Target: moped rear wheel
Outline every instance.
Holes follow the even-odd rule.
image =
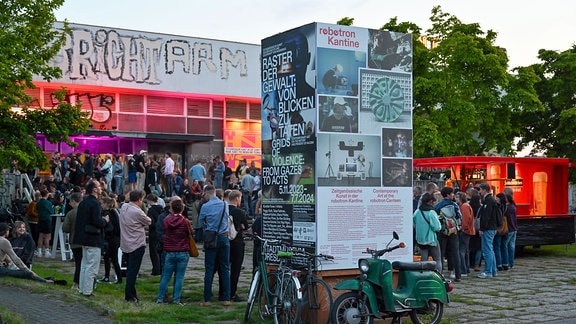
[[[413,310],[410,314],[411,321],[415,324],[435,324],[440,323],[443,315],[443,303],[437,300],[429,300],[426,307],[422,309],[417,309]]]
[[[369,307],[362,295],[360,295],[356,292],[347,292],[337,298],[331,308],[330,315],[331,323],[336,324],[369,324],[373,322],[373,317],[369,315],[370,311]]]

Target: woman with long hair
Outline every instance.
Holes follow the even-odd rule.
[[[113,265],[116,275],[116,280],[111,283],[122,284],[122,274],[118,258],[118,252],[120,245],[120,232],[119,217],[116,200],[107,196],[102,198],[102,216],[109,216],[111,226],[107,226],[105,230],[104,238],[106,242],[104,254],[104,265],[105,273],[103,278],[99,282],[110,282],[110,275],[111,265]]]
[[[156,302],[160,304],[163,302],[168,289],[168,283],[174,275],[173,294],[173,303],[177,305],[184,306],[181,302],[181,296],[185,272],[189,259],[189,240],[188,231],[192,230],[188,219],[182,215],[184,208],[183,200],[175,199],[170,202],[170,209],[171,213],[163,220],[164,229],[163,250],[165,254],[160,285]]]

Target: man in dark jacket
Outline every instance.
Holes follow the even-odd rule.
[[[108,216],[101,217],[101,205],[98,199],[101,193],[100,182],[91,179],[86,185],[86,198],[78,205],[77,217],[75,225],[75,235],[72,243],[82,245],[82,256],[79,287],[81,293],[87,297],[93,296],[94,281],[98,273],[101,257],[101,248],[103,240],[102,232],[110,221]]]
[[[158,276],[162,274],[162,267],[161,256],[158,251],[159,241],[156,231],[157,224],[159,216],[163,211],[163,207],[158,204],[158,197],[154,194],[149,194],[146,196],[146,200],[149,206],[148,208],[147,215],[151,220],[151,224],[149,227],[149,252],[150,258],[152,265],[152,271],[151,275]]]
[[[497,275],[495,255],[493,243],[497,228],[500,226],[497,211],[498,205],[491,192],[491,186],[487,183],[481,183],[479,192],[483,199],[483,203],[479,211],[480,225],[479,235],[481,236],[482,254],[485,261],[485,268],[483,272],[477,276],[482,279],[492,277]]]

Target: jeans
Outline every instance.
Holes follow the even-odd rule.
[[[222,277],[222,285],[224,286],[222,290],[223,294],[223,300],[228,301],[231,299],[230,292],[230,241],[226,235],[218,235],[217,240],[217,247],[213,249],[206,249],[205,254],[205,265],[204,288],[204,301],[210,301],[212,297],[212,285],[216,267],[218,263],[218,274],[221,279]]]
[[[222,189],[223,187],[223,173],[215,173],[214,180],[214,185],[216,189]],[[224,189],[226,189],[225,187]]]
[[[99,270],[101,258],[101,249],[98,247],[82,246],[82,257],[80,274],[79,279],[79,286],[80,292],[84,295],[88,295],[92,294],[94,286],[94,282]]]
[[[464,231],[460,231],[459,234],[459,245],[460,263],[461,273],[466,274],[470,273],[470,264],[469,247],[470,235],[466,234]]]
[[[438,245],[436,246],[431,246],[428,248],[422,248],[420,249],[421,261],[427,261],[429,256],[431,256],[434,261],[436,261],[436,268],[439,273],[442,273],[442,263],[441,257],[440,246]]]
[[[496,232],[496,230],[487,230],[482,233],[481,237],[482,245],[482,254],[485,261],[485,266],[484,273],[490,275],[494,275],[497,273],[495,255],[493,243]]]
[[[512,231],[514,232],[508,232],[506,240],[504,244],[506,251],[507,249],[508,260],[507,264],[511,269],[514,265],[515,250],[515,246],[517,231]]]
[[[183,252],[165,252],[165,261],[162,272],[159,291],[157,297],[157,302],[162,302],[165,295],[168,289],[168,284],[173,274],[174,274],[173,293],[173,302],[176,303],[180,302],[184,278],[185,273],[189,259],[189,254],[188,250]]]
[[[251,191],[247,190],[243,190],[242,193],[242,200],[244,208],[249,217],[254,215],[254,214],[252,210],[252,206]]]
[[[142,261],[145,251],[145,246],[143,246],[127,254],[127,264],[126,277],[125,296],[125,300],[129,301],[133,301],[134,299],[138,299],[137,293],[135,287],[136,281],[141,265]]]
[[[448,269],[455,272],[455,279],[461,279],[461,274],[459,246],[459,234],[454,235],[447,236],[441,235],[442,239],[440,242],[442,251],[445,251],[445,255],[448,260]]]
[[[500,236],[496,235],[494,239],[494,249],[496,264],[497,268],[502,266],[504,265],[508,266],[508,255],[507,251],[505,247],[505,242],[507,238],[507,235]]]
[[[165,174],[164,177],[165,182],[166,186],[166,197],[172,197],[173,195],[173,190],[174,186],[173,182],[173,178],[172,174]]]
[[[122,176],[114,176],[115,186],[115,190],[114,190],[117,195],[123,195],[124,187],[124,177]]]

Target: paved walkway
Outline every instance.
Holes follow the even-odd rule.
[[[43,294],[34,292],[16,287],[3,285],[0,290],[0,304],[14,312],[20,314],[26,323],[40,323],[44,324],[57,323],[112,323],[111,319],[103,315],[97,311],[80,304],[71,302],[63,295],[59,296],[52,293]]]
[[[450,323],[522,323],[539,322],[562,323],[576,323],[576,258],[560,257],[531,257],[519,257],[513,270],[499,272],[498,277],[487,279],[476,278],[474,273],[456,285],[455,289],[451,296],[451,302],[445,309],[444,319]],[[111,323],[110,319],[97,310],[90,309],[72,301],[63,294],[54,293],[40,294],[18,288],[2,286],[0,290],[0,304],[22,315],[27,323],[65,323],[86,322]],[[250,279],[249,270],[243,272],[239,286],[239,291],[246,292]],[[187,276],[201,276],[197,261],[187,269]],[[151,269],[148,255],[145,255],[141,273],[149,273]],[[247,248],[245,263],[246,270],[251,268],[251,248]],[[37,261],[44,263],[62,263],[57,259],[43,260]],[[73,262],[68,262],[70,274],[73,269]],[[247,242],[247,247],[252,247],[252,242]]]

